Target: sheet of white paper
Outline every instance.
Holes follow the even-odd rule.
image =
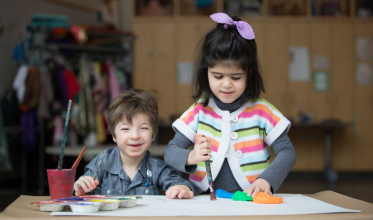
[[[329,68],[329,61],[327,56],[314,56],[313,59],[313,68],[316,70],[328,70]]]
[[[210,196],[208,195],[197,196],[189,200],[170,200],[163,196],[142,196],[143,200],[138,200],[138,204],[132,208],[123,208],[113,211],[100,211],[96,213],[74,213],[70,211],[58,212],[52,212],[51,215],[58,216],[70,216],[74,215],[87,216],[141,216],[239,216],[262,215],[297,215],[310,214],[333,213],[360,212],[359,210],[352,210],[339,207],[299,194],[276,194],[275,196],[283,197],[284,202],[281,204],[258,204],[251,202],[246,202],[234,201],[230,199],[219,199],[216,201],[210,201]]]
[[[289,80],[292,81],[310,81],[311,75],[310,71],[309,52],[307,47],[289,47]]]
[[[357,58],[359,59],[366,60],[370,60],[372,57],[373,49],[372,44],[373,46],[372,39],[370,38],[357,38],[356,41],[356,50]]]
[[[368,63],[357,63],[357,82],[358,84],[362,84],[371,85],[373,80],[372,77],[372,66]]]

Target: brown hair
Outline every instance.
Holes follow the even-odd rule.
[[[153,132],[153,135],[158,132],[158,108],[157,101],[155,96],[143,90],[129,90],[122,93],[112,100],[109,105],[108,116],[108,121],[111,128],[111,132],[114,138],[116,137],[115,132],[115,128],[118,123],[125,117],[128,122],[132,122],[132,117],[139,113],[143,113],[148,115]]]

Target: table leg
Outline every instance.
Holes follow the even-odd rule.
[[[45,129],[44,120],[39,120],[39,163],[39,179],[38,181],[39,185],[37,194],[40,195],[44,195],[45,176],[46,169],[45,168]]]
[[[332,148],[331,141],[331,128],[325,128],[325,167],[324,174],[327,181],[327,189],[336,191],[336,183],[338,178],[338,174],[332,167],[332,161],[331,146]]]

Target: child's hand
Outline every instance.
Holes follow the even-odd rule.
[[[96,188],[99,183],[99,181],[98,180],[94,180],[93,177],[89,176],[81,176],[74,184],[74,188],[76,196],[80,196],[92,191]]]
[[[182,185],[176,185],[172,187],[171,187],[166,191],[166,195],[168,199],[173,199],[177,196],[180,199],[184,198],[185,199],[189,199],[195,196],[194,195],[194,194],[188,186]]]
[[[271,188],[270,184],[264,179],[260,178],[259,178],[247,189],[243,192],[246,192],[248,196],[250,196],[254,197],[257,193],[262,192],[264,192],[264,195],[268,195],[266,194],[272,195]]]
[[[202,161],[206,161],[210,159],[212,156],[211,154],[210,156],[212,144],[211,146],[211,140],[201,136],[198,140],[196,146],[195,144],[194,148],[188,156],[186,165],[194,165],[198,164]]]

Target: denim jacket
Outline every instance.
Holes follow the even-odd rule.
[[[187,185],[194,193],[194,187],[190,182],[180,177],[174,169],[167,165],[164,161],[150,157],[149,150],[142,160],[137,173],[132,181],[124,171],[122,166],[119,149],[118,147],[112,147],[114,148],[107,149],[96,177],[99,181],[99,184],[91,194],[108,195],[159,195],[158,189],[161,189],[165,191],[169,188],[175,185]],[[85,172],[84,176],[93,176],[104,152],[102,152],[93,159],[85,168]]]

